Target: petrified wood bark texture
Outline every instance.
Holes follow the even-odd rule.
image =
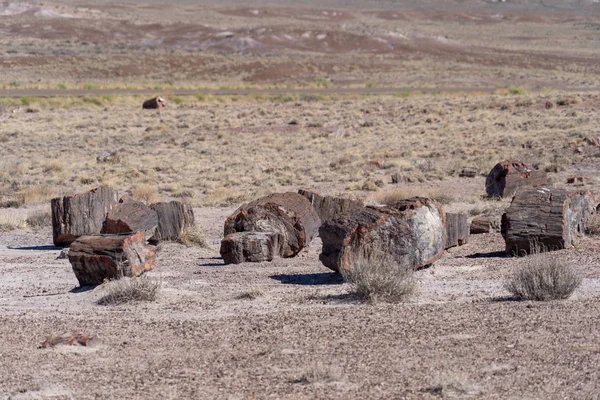
[[[583,236],[588,228],[588,224],[591,218],[595,213],[595,198],[589,191],[569,192],[563,189],[551,188],[524,188],[517,191],[509,208],[502,218],[502,234],[506,243],[506,251],[512,254],[526,254],[532,252],[532,246],[538,246],[548,250],[568,248],[576,244],[579,238]]]
[[[278,235],[271,232],[238,232],[227,235],[222,241],[221,244],[220,252],[225,264],[238,264],[246,262],[257,262],[272,261],[274,257],[279,256],[278,239]]]
[[[491,170],[486,179],[486,192],[489,198],[498,197],[508,197],[513,196],[517,189],[521,187],[531,187],[543,185],[548,185],[547,175],[545,171],[535,170],[530,166],[521,161],[515,160],[509,160],[498,164]]]
[[[445,249],[458,246],[462,246],[468,242],[469,234],[469,227],[467,217],[467,215],[463,213],[446,213],[446,227],[447,235]]]
[[[194,215],[192,207],[177,201],[165,202],[155,203],[149,207],[157,213],[158,225],[156,230],[149,242],[156,243],[163,241],[176,241],[180,239],[185,229],[194,225]]]
[[[111,187],[99,187],[87,193],[57,198],[51,200],[53,235],[53,241],[56,246],[68,246],[79,237],[83,235],[98,234],[101,232],[105,219],[108,213],[117,202],[117,194]]]
[[[312,204],[319,216],[322,222],[324,222],[344,213],[357,213],[363,210],[365,206],[363,202],[361,201],[338,197],[328,196],[322,196],[314,192],[307,190],[299,190],[299,194],[307,198]]]

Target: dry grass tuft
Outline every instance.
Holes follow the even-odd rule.
[[[39,229],[47,227],[52,226],[52,216],[50,212],[44,212],[40,211],[28,216],[26,221],[27,225],[31,228],[35,229]]]
[[[339,381],[342,377],[342,372],[337,366],[325,365],[321,362],[313,362],[304,368],[303,372],[293,381],[296,383],[307,384],[305,385],[314,384],[327,383]]]
[[[196,246],[204,248],[209,248],[208,244],[201,230],[198,226],[193,226],[185,228],[182,234],[180,239],[181,243],[188,245]]]
[[[508,279],[504,285],[509,292],[518,299],[523,300],[545,301],[567,299],[580,286],[582,279],[565,260],[554,254],[540,251],[539,248],[534,246],[531,255],[527,256],[523,265],[519,266]]]
[[[11,215],[0,215],[0,232],[8,232],[19,229],[27,229],[27,222],[24,220],[18,218]]]
[[[235,299],[253,300],[258,299],[256,298],[260,297],[264,296],[264,292],[257,288],[252,288],[235,297],[237,298]]]
[[[595,214],[590,220],[588,223],[587,229],[586,233],[594,236],[600,235],[600,214]]]
[[[156,188],[151,185],[145,184],[141,184],[135,186],[132,191],[132,198],[136,200],[144,203],[148,205],[155,203],[160,201],[160,196],[156,193]]]
[[[146,275],[135,278],[126,277],[108,282],[103,284],[106,294],[97,303],[101,305],[117,305],[134,301],[143,301],[150,302],[155,300],[162,286],[162,281],[156,281]]]
[[[37,185],[28,187],[18,192],[16,196],[20,204],[25,204],[46,202],[53,198],[59,196],[56,190],[45,184],[40,184],[42,185]]]
[[[359,250],[357,257],[353,262],[350,270],[342,269],[340,272],[345,281],[352,285],[354,294],[369,302],[376,302],[380,301],[389,302],[401,302],[406,300],[416,292],[416,282],[414,276],[414,266],[410,263],[401,263],[397,261],[388,253],[382,249],[368,250],[363,248]]]
[[[201,200],[201,205],[210,207],[215,206],[228,206],[237,204],[242,203],[245,199],[244,194],[236,190],[228,188],[219,188],[206,195],[202,201]]]

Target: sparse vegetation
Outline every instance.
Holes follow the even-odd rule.
[[[257,299],[256,298],[264,296],[264,292],[257,288],[252,288],[235,297],[237,298],[236,299],[253,300]]]
[[[342,378],[342,373],[339,367],[327,365],[321,362],[312,362],[304,368],[303,372],[294,380],[295,383],[306,384],[306,385],[313,384],[328,383],[338,381]]]
[[[533,247],[532,255],[526,256],[522,265],[518,266],[505,283],[505,287],[512,295],[521,300],[545,301],[567,299],[580,286],[582,279],[573,269],[566,260],[555,254],[541,251],[539,247]]]
[[[140,201],[148,205],[160,201],[160,196],[158,195],[154,186],[147,184],[139,184],[134,187],[132,191],[132,198],[138,201]]]
[[[181,236],[181,242],[184,244],[196,246],[204,248],[209,248],[208,244],[201,230],[198,226],[194,226],[185,228]]]
[[[50,212],[39,211],[34,213],[27,218],[26,223],[28,227],[35,229],[39,229],[47,227],[52,225],[52,216]]]
[[[141,301],[150,302],[155,301],[162,286],[162,281],[153,279],[146,275],[134,278],[125,277],[107,282],[102,285],[105,294],[102,298],[98,300],[98,304],[103,305],[117,305],[134,301]]]
[[[396,203],[399,201],[417,197],[422,197],[429,198],[438,202],[443,205],[451,204],[455,199],[453,195],[447,191],[436,189],[425,189],[413,187],[403,187],[380,191],[374,194],[371,198],[371,202],[388,205]]]
[[[414,275],[414,266],[409,263],[401,263],[396,260],[388,253],[382,249],[369,249],[364,247],[359,249],[350,269],[342,269],[340,272],[345,281],[352,285],[354,293],[366,301],[371,302],[401,302],[406,300],[416,292],[416,283]]]

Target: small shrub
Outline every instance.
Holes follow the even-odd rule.
[[[44,184],[27,187],[18,192],[16,196],[19,204],[25,204],[41,202],[45,202],[57,196],[57,191],[49,186]]]
[[[97,303],[101,305],[116,305],[134,301],[146,301],[150,302],[155,300],[162,286],[162,282],[154,280],[146,275],[135,278],[126,277],[108,282],[103,284],[106,294]]]
[[[181,236],[181,243],[200,247],[205,248],[209,247],[200,228],[195,226],[185,228]]]
[[[252,288],[235,297],[237,299],[254,300],[259,297],[263,296],[264,294],[260,289],[256,288]]]
[[[35,229],[39,229],[47,227],[52,225],[52,217],[50,212],[36,212],[28,217],[26,221],[27,225],[31,228]]]
[[[151,204],[160,201],[160,197],[156,192],[154,187],[150,185],[146,184],[141,184],[134,187],[132,191],[132,198],[138,201],[140,201],[146,204]]]
[[[523,95],[527,93],[526,90],[520,87],[510,87],[507,89],[510,94],[515,95]]]
[[[567,299],[580,286],[582,279],[572,268],[567,262],[556,255],[541,251],[538,246],[532,246],[532,254],[527,257],[523,265],[519,266],[508,279],[505,283],[505,287],[512,295],[521,300],[547,301],[552,300]]]
[[[378,248],[372,250],[362,247],[357,253],[357,255],[349,270],[343,269],[340,272],[345,281],[352,285],[354,294],[369,302],[385,301],[388,302],[400,302],[405,300],[415,293],[416,287],[416,283],[414,277],[414,264],[409,262],[401,263],[394,259],[390,254],[383,250]]]
[[[19,229],[26,229],[27,225],[26,221],[10,216],[0,215],[0,232],[8,232]]]

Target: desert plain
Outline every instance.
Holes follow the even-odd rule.
[[[54,1],[0,2],[0,375],[0,399],[420,399],[424,398],[591,399],[600,398],[600,334],[598,330],[600,277],[599,236],[584,236],[575,247],[553,253],[580,273],[583,283],[568,300],[542,302],[516,301],[504,287],[505,280],[528,258],[508,257],[500,232],[470,236],[468,244],[447,250],[433,266],[415,272],[418,292],[404,303],[365,303],[352,294],[350,285],[320,263],[321,240],[317,237],[296,258],[225,266],[219,252],[224,220],[243,203],[269,193],[305,189],[377,203],[392,195],[423,195],[439,201],[447,211],[500,217],[511,201],[485,198],[485,177],[497,162],[516,158],[547,172],[553,186],[600,193],[600,4],[596,1],[453,1],[210,1]],[[49,215],[51,198],[83,192],[105,184],[144,202],[179,199],[193,206],[203,244],[161,243],[157,268],[146,275],[161,285],[156,301],[100,305],[107,287],[80,288],[69,262],[53,244]],[[95,346],[40,347],[48,336],[75,331],[98,336]],[[163,110],[141,110],[143,100],[161,94],[169,103]],[[467,166],[478,171],[474,178],[458,177]]]

